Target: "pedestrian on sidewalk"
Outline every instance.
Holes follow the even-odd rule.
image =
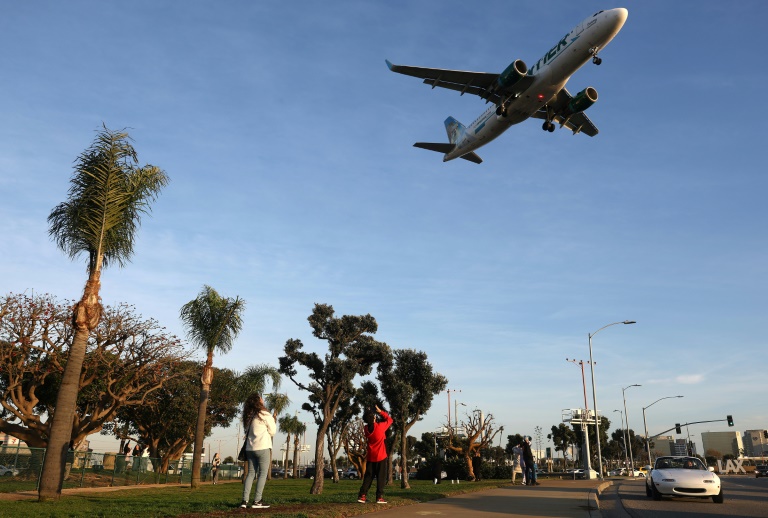
[[[540,485],[536,478],[534,457],[531,448],[531,435],[524,438],[523,447],[523,456],[525,463],[526,480],[525,484],[529,486]]]
[[[360,488],[357,502],[366,503],[367,499],[367,494],[375,475],[377,479],[376,503],[385,504],[384,495],[384,487],[387,481],[387,460],[388,456],[385,443],[386,433],[393,421],[389,414],[376,405],[375,410],[366,409],[363,418],[365,423],[364,431],[367,441],[366,466],[362,484]]]
[[[522,480],[522,484],[525,485],[525,474],[523,468],[524,464],[523,463],[522,456],[523,450],[521,444],[516,444],[512,449],[513,456],[512,477],[512,484],[515,485],[516,484],[515,480],[518,473],[520,473]]]

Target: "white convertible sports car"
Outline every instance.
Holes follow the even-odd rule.
[[[660,500],[662,496],[695,497],[712,498],[715,503],[723,503],[724,498],[720,479],[714,472],[714,468],[707,468],[700,459],[694,457],[680,456],[666,456],[657,458],[654,466],[646,480],[646,495],[656,500]]]

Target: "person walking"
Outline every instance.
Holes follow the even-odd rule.
[[[445,456],[445,450],[441,448],[438,455],[435,457],[432,469],[432,472],[435,485],[441,483],[443,468],[443,460]]]
[[[482,480],[482,460],[481,451],[476,451],[472,459],[472,467],[474,475],[474,481],[476,482]]]
[[[245,400],[243,411],[243,425],[247,428],[246,439],[246,453],[247,473],[244,482],[242,501],[239,507],[244,508],[248,507],[248,502],[254,479],[258,476],[254,498],[251,508],[261,509],[270,507],[264,503],[262,498],[271,456],[272,441],[276,431],[276,425],[273,416],[266,408],[263,398],[259,394],[253,393]]]
[[[138,471],[139,469],[141,454],[141,448],[139,443],[136,443],[132,451],[132,455],[133,463],[132,471]]]
[[[527,436],[524,440],[523,445],[523,457],[525,464],[526,479],[525,484],[531,486],[536,485],[540,485],[536,478],[534,457],[531,448],[531,437]]]
[[[512,477],[512,484],[515,485],[516,484],[515,480],[518,473],[520,473],[522,478],[522,484],[525,485],[524,461],[522,459],[522,454],[523,452],[521,444],[516,444],[512,449],[513,456]]]
[[[366,409],[363,419],[365,423],[364,431],[367,441],[366,466],[362,484],[360,488],[357,502],[366,503],[367,499],[367,493],[370,488],[374,475],[377,479],[376,504],[386,504],[384,497],[384,487],[387,481],[387,460],[388,456],[385,444],[386,432],[393,422],[392,418],[376,404],[375,411]],[[381,417],[381,421],[377,420],[377,415]]]
[[[219,467],[221,464],[221,459],[218,451],[214,456],[212,463],[212,480],[213,484],[217,484],[218,481]]]

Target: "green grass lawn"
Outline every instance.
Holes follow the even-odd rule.
[[[0,516],[37,518],[42,517],[164,517],[219,516],[253,514],[275,518],[328,518],[355,516],[373,512],[377,510],[427,501],[451,495],[497,487],[509,482],[504,480],[465,482],[457,485],[443,482],[438,486],[427,480],[412,480],[410,490],[400,489],[398,481],[387,487],[384,494],[389,504],[384,505],[372,503],[360,504],[356,502],[360,481],[342,480],[338,485],[326,480],[323,495],[309,495],[312,481],[307,479],[287,480],[280,479],[267,482],[263,497],[264,501],[272,506],[265,510],[239,509],[243,486],[238,482],[221,483],[214,486],[208,483],[194,492],[187,486],[161,487],[145,487],[133,489],[75,494],[65,494],[58,503],[39,503],[31,500],[15,501],[0,500]],[[370,501],[375,498],[375,482],[368,496]]]

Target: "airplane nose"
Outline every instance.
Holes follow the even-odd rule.
[[[608,11],[610,17],[614,25],[617,32],[622,28],[628,16],[628,10],[625,8],[617,8]]]

